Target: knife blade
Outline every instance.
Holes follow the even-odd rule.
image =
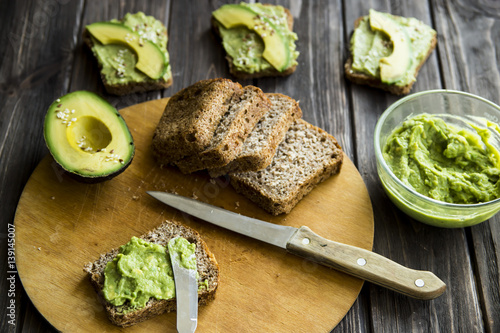
[[[173,271],[175,284],[176,298],[176,321],[177,331],[180,333],[191,333],[195,332],[197,325],[198,303],[198,287],[196,275],[196,270],[186,268],[180,265],[180,260],[179,253],[172,249],[172,242],[174,242],[176,238],[174,238],[169,241],[168,245]]]
[[[198,218],[229,230],[257,239],[284,249],[293,254],[317,263],[343,272],[381,286],[414,298],[425,300],[433,299],[441,295],[446,289],[446,284],[431,272],[408,268],[371,251],[326,239],[318,235],[305,225],[298,228],[270,223],[239,214],[193,199],[169,193],[156,191],[147,191],[149,195],[170,206]]]

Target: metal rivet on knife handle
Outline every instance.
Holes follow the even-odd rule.
[[[367,262],[366,259],[362,258],[358,258],[357,260],[357,264],[360,266],[362,266],[366,265]]]
[[[425,284],[424,280],[420,279],[416,279],[418,280],[415,280],[415,285],[418,287],[423,287]]]

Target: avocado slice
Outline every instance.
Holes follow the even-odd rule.
[[[262,39],[265,47],[262,55],[264,59],[270,63],[273,67],[279,71],[283,71],[290,66],[291,56],[287,38],[283,36],[271,21],[265,17],[260,16],[250,8],[236,4],[227,4],[214,11],[212,14],[215,19],[227,29],[233,28],[239,26],[244,26],[251,30],[255,31]]]
[[[370,9],[369,15],[370,25],[373,30],[383,31],[391,40],[393,45],[393,52],[387,57],[381,58],[379,63],[380,69],[380,77],[382,82],[390,84],[401,80],[412,64],[412,58],[411,41],[405,29],[387,15]]]
[[[67,94],[53,102],[48,109],[44,124],[44,136],[46,144],[55,161],[65,170],[78,180],[85,182],[97,182],[110,179],[122,172],[131,164],[135,151],[135,146],[130,132],[124,120],[116,109],[105,100],[94,93],[86,91],[77,91]]]
[[[86,28],[94,38],[104,45],[111,44],[123,44],[131,48],[137,55],[138,59],[137,58],[136,68],[148,76],[152,79],[159,79],[164,75],[167,68],[165,55],[157,45],[150,41],[142,38],[135,32],[122,24],[113,22],[97,22],[86,26]]]

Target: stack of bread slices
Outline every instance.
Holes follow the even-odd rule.
[[[308,193],[319,183],[340,171],[343,159],[343,154],[341,148],[333,136],[301,119],[302,113],[297,101],[287,96],[276,93],[264,93],[258,87],[241,85],[228,79],[219,78],[200,81],[180,91],[170,98],[153,136],[152,147],[155,156],[159,163],[176,165],[185,174],[207,169],[212,178],[228,174],[234,188],[273,215],[290,212],[302,197]]]

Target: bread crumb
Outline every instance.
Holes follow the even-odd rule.
[[[139,200],[139,196],[134,195],[133,197],[132,195],[132,199],[136,201]]]
[[[41,251],[41,247],[38,247],[37,250],[40,251]]]
[[[236,201],[235,203],[236,207],[239,207],[240,205],[239,201]]]
[[[198,197],[194,192],[192,195],[193,200],[194,199],[198,199]]]
[[[215,185],[216,183],[215,179],[212,178],[209,180],[211,184]]]
[[[51,200],[55,200],[55,196],[51,196]]]

